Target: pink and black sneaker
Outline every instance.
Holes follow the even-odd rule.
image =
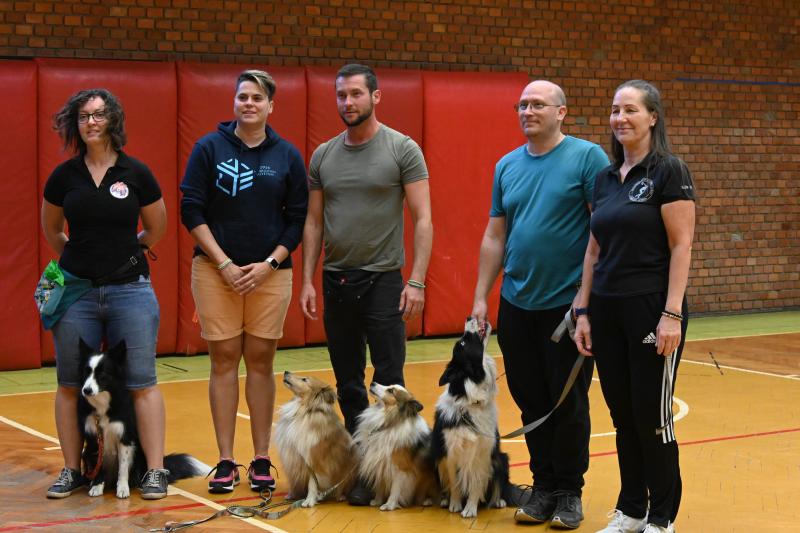
[[[277,469],[273,466],[268,456],[255,456],[248,469],[248,477],[251,489],[255,491],[260,491],[266,489],[273,490],[276,485],[274,478],[270,474],[270,469],[275,469],[277,474]]]
[[[210,482],[209,480],[208,491],[211,493],[228,493],[233,491],[235,486],[239,484],[240,478],[238,468],[244,466],[235,463],[234,459],[221,459],[213,470],[212,469],[206,477],[210,476],[212,473],[217,472]]]

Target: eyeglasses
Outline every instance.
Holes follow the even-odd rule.
[[[101,123],[107,120],[107,115],[104,109],[96,111],[92,113],[82,113],[78,115],[78,123],[83,124],[88,123],[89,119],[93,118],[96,123]]]
[[[513,105],[514,110],[518,112],[524,112],[530,109],[534,111],[541,111],[548,107],[561,107],[561,104],[546,104],[535,102],[531,102],[521,101]]]

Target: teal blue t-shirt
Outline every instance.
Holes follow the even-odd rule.
[[[544,155],[536,156],[529,154],[526,144],[504,156],[497,164],[495,170],[490,217],[506,217],[506,244],[501,295],[515,306],[529,310],[549,309],[571,303],[581,276],[582,263],[588,241],[590,213],[588,207],[592,199],[595,175],[610,163],[605,152],[596,144],[567,135],[560,144]]]

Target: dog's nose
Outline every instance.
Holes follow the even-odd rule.
[[[92,394],[92,389],[89,387],[84,387],[82,390],[82,394],[85,396],[91,396]]]

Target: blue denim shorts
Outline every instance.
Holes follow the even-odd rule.
[[[79,344],[81,337],[90,347],[99,348],[102,341],[106,339],[106,347],[112,347],[124,339],[127,347],[126,370],[126,386],[130,389],[139,389],[153,386],[157,383],[155,367],[156,342],[160,316],[158,304],[149,279],[141,276],[138,281],[123,284],[94,287],[69,307],[65,313],[52,329],[56,352],[57,379],[60,386],[79,387],[81,383]]]

